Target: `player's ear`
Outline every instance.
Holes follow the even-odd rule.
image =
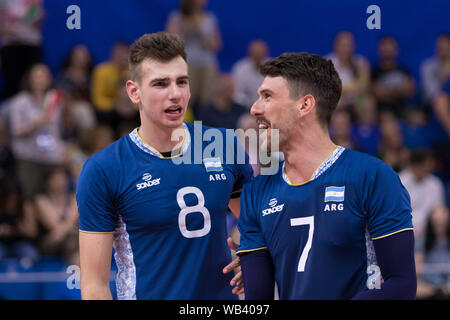
[[[140,102],[140,95],[138,83],[135,82],[131,80],[128,80],[126,83],[126,90],[129,97],[133,104],[139,104]]]
[[[309,94],[303,96],[299,101],[298,109],[299,115],[303,115],[307,114],[311,112],[315,106],[315,99],[313,95]]]

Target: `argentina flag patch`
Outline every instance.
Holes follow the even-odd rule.
[[[345,186],[339,187],[334,186],[330,186],[325,188],[325,202],[331,202],[329,201],[339,202],[343,202],[344,200],[345,190]]]
[[[223,171],[223,170],[220,157],[216,157],[214,158],[204,158],[203,161],[205,168],[207,172],[216,171]]]

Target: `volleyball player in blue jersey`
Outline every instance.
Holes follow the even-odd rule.
[[[116,282],[118,299],[237,299],[230,288],[231,274],[223,274],[222,270],[231,260],[230,251],[227,244],[226,214],[228,206],[237,216],[239,212],[239,197],[241,186],[253,176],[250,164],[238,164],[237,149],[241,148],[235,136],[226,144],[210,157],[203,157],[207,144],[196,137],[209,129],[205,127],[198,128],[183,121],[190,96],[188,70],[183,44],[177,35],[161,33],[143,35],[130,48],[130,68],[131,78],[125,86],[131,101],[139,106],[141,126],[87,160],[80,175],[77,191],[77,199],[79,210],[81,281],[82,299],[108,299],[112,296],[109,287],[112,247],[116,250],[114,256],[118,268]],[[225,159],[233,159],[232,163],[227,163]],[[200,150],[200,162],[196,159]]]
[[[251,113],[258,118],[259,127],[266,139],[270,149],[270,137],[278,130],[280,151],[284,153],[285,161],[280,164],[280,169],[276,175],[260,175],[244,186],[241,197],[241,213],[238,223],[241,239],[237,254],[240,256],[246,299],[272,299],[274,295],[274,281],[278,285],[280,299],[410,299],[415,297],[417,287],[414,259],[414,239],[409,195],[392,168],[376,158],[334,144],[329,135],[329,121],[341,95],[341,82],[332,63],[319,56],[305,53],[286,53],[265,63],[262,67],[264,80],[258,91],[259,97],[252,107]]]

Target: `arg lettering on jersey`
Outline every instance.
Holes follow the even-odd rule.
[[[344,207],[343,203],[345,196],[345,186],[330,186],[326,187],[325,192],[324,202],[339,202],[337,203],[329,203],[325,204],[324,211],[325,212],[330,212],[343,211]]]
[[[343,203],[336,204],[332,203],[334,204],[326,204],[324,210],[324,212],[330,212],[339,211],[343,211],[344,207]]]
[[[223,181],[227,179],[225,174],[223,173],[219,174],[213,174],[215,175],[211,174],[209,176],[209,181]]]

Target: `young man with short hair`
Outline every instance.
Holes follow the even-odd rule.
[[[230,251],[227,246],[226,215],[228,205],[235,214],[239,214],[239,197],[241,186],[253,176],[250,164],[226,163],[228,152],[234,152],[238,145],[237,138],[233,135],[234,149],[227,146],[216,151],[221,154],[205,159],[206,142],[197,140],[197,136],[206,133],[208,128],[197,128],[183,121],[190,96],[188,70],[183,44],[178,36],[161,32],[143,35],[131,46],[129,59],[131,78],[126,84],[127,93],[133,103],[139,105],[141,126],[87,160],[79,179],[77,197],[80,216],[80,240],[81,290],[83,299],[104,299],[111,298],[109,287],[111,248],[115,248],[115,258],[118,269],[116,281],[118,299],[236,299],[229,285],[232,275],[222,273],[222,269],[230,262]],[[199,155],[202,162],[194,162]]]

